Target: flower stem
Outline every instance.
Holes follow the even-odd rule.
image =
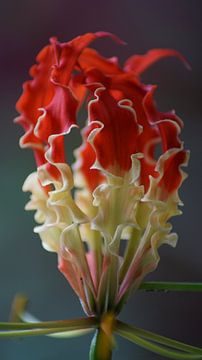
[[[114,345],[114,341],[112,333],[113,331],[114,325],[114,321],[115,319],[114,314],[110,313],[106,313],[108,314],[103,315],[99,327],[96,331],[91,343],[90,351],[89,356],[89,360],[111,360],[112,358],[112,353]]]
[[[195,292],[202,292],[202,283],[176,282],[145,282],[140,285],[139,290],[152,291],[176,291]]]

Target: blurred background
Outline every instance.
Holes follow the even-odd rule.
[[[1,0],[0,5],[0,85],[1,89],[0,106],[0,146],[1,168],[0,185],[1,189],[0,216],[0,322],[8,319],[11,302],[16,292],[24,292],[30,299],[29,310],[42,320],[77,318],[84,315],[77,298],[63,277],[58,271],[56,255],[47,252],[42,248],[40,240],[32,231],[34,225],[33,214],[23,211],[29,195],[21,192],[23,181],[35,168],[31,150],[19,150],[18,141],[22,133],[21,128],[13,124],[12,119],[16,116],[15,103],[21,92],[22,83],[29,78],[28,69],[34,63],[37,52],[47,43],[50,36],[56,36],[63,42],[85,32],[103,30],[113,32],[127,42],[128,46],[120,46],[106,39],[100,40],[93,44],[106,56],[118,55],[121,62],[134,53],[141,54],[151,48],[160,47],[177,49],[190,61],[193,71],[187,71],[177,59],[168,58],[155,65],[144,74],[143,82],[159,84],[156,98],[160,110],[166,111],[174,108],[185,124],[182,136],[185,142],[185,147],[191,149],[191,159],[188,169],[189,177],[185,182],[181,191],[181,197],[185,204],[182,216],[175,218],[173,222],[175,231],[179,234],[179,241],[176,249],[165,246],[160,249],[161,260],[158,269],[146,279],[173,281],[202,281],[202,245],[201,230],[202,214],[201,210],[202,198],[202,121],[201,116],[202,70],[201,66],[202,44],[201,40],[202,32],[202,0],[112,0],[108,1],[74,0]],[[202,294],[180,293],[151,293],[137,292],[131,299],[121,314],[120,319],[136,325],[188,343],[202,346]],[[0,340],[0,360],[19,360],[87,359],[91,336],[68,340],[60,340],[41,337],[12,340]],[[153,360],[161,358],[118,338],[118,347],[114,355],[114,360],[147,359]]]

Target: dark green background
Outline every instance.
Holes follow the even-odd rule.
[[[0,4],[0,45],[1,49],[0,64],[1,77],[0,120],[1,191],[0,204],[0,320],[7,320],[12,299],[16,292],[24,292],[30,297],[30,311],[43,320],[75,318],[83,315],[78,299],[57,269],[57,256],[42,249],[40,239],[32,233],[34,223],[33,214],[23,211],[28,195],[21,192],[21,186],[27,175],[35,169],[31,151],[19,150],[18,140],[23,131],[11,122],[16,115],[15,103],[21,92],[21,83],[28,78],[27,70],[34,62],[35,55],[47,42],[50,36],[55,35],[64,41],[84,32],[104,30],[113,32],[128,42],[128,46],[120,47],[109,40],[101,40],[96,43],[97,48],[107,56],[112,56],[115,52],[123,60],[133,53],[142,53],[153,47],[169,47],[177,49],[189,59],[193,69],[190,73],[175,59],[164,60],[149,70],[143,77],[144,82],[159,84],[157,99],[159,108],[164,111],[174,108],[184,121],[185,125],[183,136],[186,148],[191,148],[191,158],[188,170],[189,176],[182,189],[181,196],[185,204],[182,216],[173,220],[174,226],[179,235],[179,241],[176,250],[165,246],[160,250],[161,261],[157,271],[150,278],[158,280],[202,281],[202,246],[201,229],[202,217],[201,213],[202,199],[202,154],[201,83],[202,79],[201,66],[202,31],[201,14],[202,2],[198,0],[142,0],[109,1],[31,0],[7,1],[3,0]],[[122,319],[134,324],[180,340],[202,346],[202,294],[168,293],[169,294],[139,293],[133,296],[121,315]],[[0,340],[0,360],[19,360],[87,359],[90,336],[69,340],[56,340],[40,337],[15,340]],[[152,355],[130,343],[118,339],[118,348],[113,359],[151,359],[160,359],[160,356]],[[71,149],[76,140],[72,135]]]

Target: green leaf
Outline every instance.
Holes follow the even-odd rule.
[[[140,285],[139,290],[152,291],[166,291],[164,292],[171,291],[175,291],[194,292],[202,292],[202,283],[179,282],[145,282]]]
[[[28,303],[28,299],[25,295],[21,294],[17,294],[14,299],[11,310],[10,318],[12,322],[0,322],[0,338],[17,337],[43,335],[60,338],[65,338],[81,336],[93,331],[93,329],[97,327],[97,321],[94,317],[89,318],[85,318],[73,320],[68,320],[52,321],[42,322],[26,311],[26,308]]]
[[[122,329],[129,329],[133,332],[138,336],[157,343],[163,345],[167,346],[174,349],[187,352],[194,353],[202,355],[202,348],[200,348],[190,345],[183,343],[179,341],[168,338],[143,329],[128,325],[118,320],[117,321],[117,326],[121,328]]]
[[[48,335],[54,337],[58,337],[62,338],[74,337],[84,335],[90,332],[97,327],[97,320],[94,318],[81,318],[83,319],[70,320],[50,321],[46,322],[14,323],[10,323],[0,322],[0,338],[15,337],[33,336],[40,335]]]
[[[147,332],[141,329],[135,328],[119,321],[117,321],[115,329],[116,333],[121,336],[150,351],[163,356],[166,358],[187,360],[202,359],[202,349],[193,347],[182,343],[153,334],[153,340],[150,332]],[[168,346],[163,346],[159,345],[160,343]],[[158,338],[159,342],[157,345],[157,339]],[[150,335],[150,341],[148,339]]]
[[[0,330],[20,330],[22,331],[32,329],[48,329],[52,328],[58,329],[56,328],[67,329],[73,331],[83,329],[95,328],[97,325],[97,320],[93,317],[91,318],[84,318],[72,320],[64,320],[54,321],[26,323],[16,323],[0,322]]]
[[[63,328],[55,328],[39,329],[21,330],[5,331],[1,331],[0,334],[0,339],[3,338],[20,337],[35,336],[51,334],[65,332],[63,331],[68,331],[68,328],[61,327]]]
[[[47,336],[55,338],[72,338],[86,335],[93,332],[93,329],[91,328],[89,329],[79,330],[69,331],[65,331],[57,333],[49,334],[45,335]]]

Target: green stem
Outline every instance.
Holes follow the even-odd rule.
[[[112,353],[114,345],[114,342],[112,334],[114,325],[114,315],[110,313],[106,313],[102,318],[99,327],[96,331],[91,343],[90,351],[89,356],[89,360],[111,360],[112,358]]]
[[[160,346],[142,338],[138,336],[136,330],[132,329],[134,328],[126,324],[119,322],[117,322],[117,324],[115,328],[115,332],[121,336],[148,350],[150,351],[171,359],[178,359],[187,360],[202,359],[202,354],[197,353],[199,354],[187,353],[185,352],[172,350],[163,346]]]
[[[0,332],[0,340],[1,338],[20,337],[35,336],[51,334],[61,333],[70,331],[71,333],[72,331],[68,329],[70,328],[61,327],[63,328],[57,328],[39,329],[22,330],[6,331]]]
[[[195,292],[202,292],[202,283],[198,283],[180,282],[145,282],[140,285],[139,290],[152,291],[176,291]]]
[[[14,329],[23,330],[33,329],[37,329],[64,328],[68,329],[67,328],[72,331],[81,329],[90,328],[96,327],[98,323],[96,319],[97,318],[91,317],[93,318],[84,318],[72,320],[49,321],[45,322],[21,323],[16,323],[0,322],[0,330],[16,330]]]
[[[146,330],[125,324],[117,319],[116,325],[118,328],[129,331],[129,330],[135,334],[140,337],[142,337],[148,340],[153,341],[159,344],[167,346],[174,349],[186,352],[202,355],[202,349],[197,347],[180,342],[176,340],[170,339],[166,337],[162,336]]]
[[[53,321],[33,323],[0,323],[0,338],[18,337],[33,336],[39,335],[58,334],[56,337],[72,337],[77,336],[84,335],[90,331],[97,326],[97,320],[94,318],[88,318],[86,319],[71,320],[57,321]]]

